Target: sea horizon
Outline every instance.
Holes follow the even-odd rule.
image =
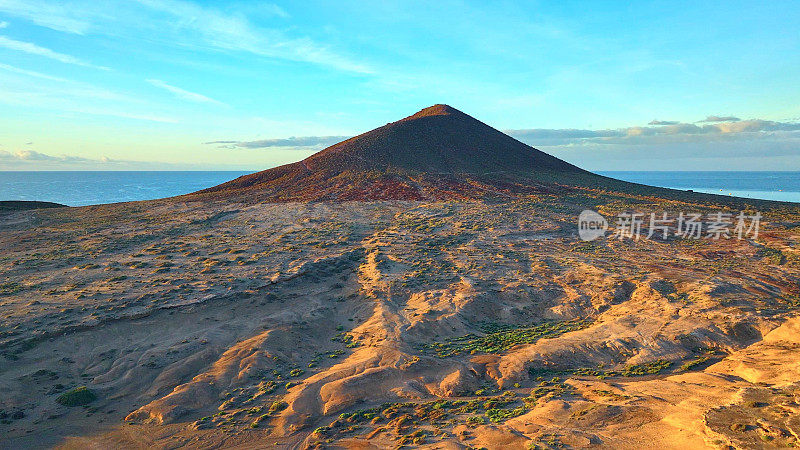
[[[173,170],[127,171],[118,170],[102,171],[0,171],[0,200],[48,201],[71,206],[82,206],[133,201],[152,200],[186,194],[217,185],[259,170]],[[800,171],[647,171],[621,171],[594,171],[598,174],[631,182],[667,188],[746,198],[791,202],[800,202]]]

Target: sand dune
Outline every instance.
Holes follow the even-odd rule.
[[[578,249],[566,223],[583,202],[615,202],[620,197],[598,194],[578,199],[558,214],[548,209],[564,200],[546,196],[503,203],[376,203],[244,205],[169,202],[18,212],[3,216],[4,290],[1,300],[3,365],[0,373],[6,442],[12,445],[55,444],[80,447],[92,442],[136,446],[245,446],[252,442],[299,446],[315,444],[395,446],[400,442],[479,447],[546,445],[646,448],[655,438],[666,447],[731,445],[741,447],[794,442],[794,425],[772,410],[795,392],[797,335],[796,212],[777,212],[757,241],[675,242],[605,240]],[[98,398],[81,408],[57,403],[60,394],[85,384]],[[728,416],[747,422],[742,432],[721,426]],[[765,257],[761,247],[783,248],[785,259]],[[764,398],[765,407],[748,407],[751,397]]]

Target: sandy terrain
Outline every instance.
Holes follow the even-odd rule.
[[[587,244],[577,239],[575,217],[586,206],[610,215],[623,209],[713,211],[715,207],[586,191],[569,197],[541,195],[505,202],[379,202],[254,204],[160,201],[105,206],[13,212],[0,215],[0,419],[0,447],[131,448],[307,446],[369,448],[428,446],[435,448],[695,448],[800,446],[800,359],[800,257],[798,251],[800,208],[779,207],[768,213],[757,240],[602,240]],[[72,390],[84,386],[94,395],[82,399]]]

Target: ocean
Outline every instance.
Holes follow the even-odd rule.
[[[39,172],[0,172],[0,200],[25,200],[48,201],[73,206],[78,206],[154,199],[186,194],[222,183],[251,172],[225,171],[43,171]]]
[[[748,198],[793,202],[800,202],[800,172],[792,171],[754,171],[750,172],[738,171],[607,171],[597,173],[603,175],[627,181],[643,184],[685,190],[689,189],[699,192]]]
[[[241,171],[109,171],[99,172],[73,171],[69,172],[0,172],[0,200],[27,200],[48,201],[73,206],[155,199],[189,193],[225,182],[251,172]],[[685,190],[760,199],[800,202],[800,172],[695,172],[605,171],[598,174],[638,183]]]

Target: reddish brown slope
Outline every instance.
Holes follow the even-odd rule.
[[[554,189],[551,180],[561,174],[569,174],[573,177],[595,176],[559,159],[535,149],[447,105],[434,105],[408,117],[331,146],[299,162],[244,176],[218,186],[201,191],[197,194],[214,197],[237,195],[275,201],[302,200],[435,199],[484,197]]]
[[[723,205],[759,205],[764,209],[770,202],[680,191],[629,183],[593,174],[527,145],[447,105],[434,105],[415,114],[331,146],[299,162],[240,177],[232,181],[179,198],[268,202],[374,200],[448,200],[513,197],[537,193],[563,193],[587,189],[683,201],[706,202]]]

